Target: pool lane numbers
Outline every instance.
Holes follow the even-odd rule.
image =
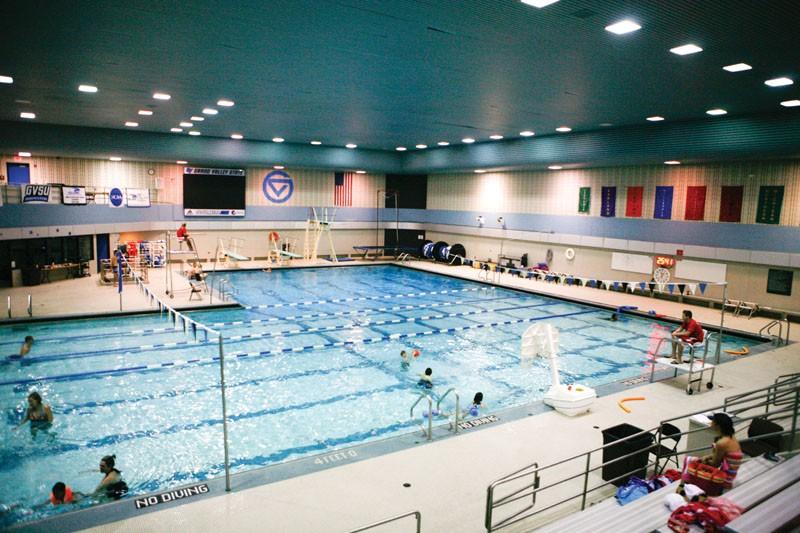
[[[294,191],[294,180],[285,172],[277,170],[269,173],[265,176],[262,185],[262,191],[266,199],[274,203],[284,203],[290,199]]]
[[[146,496],[135,499],[135,507],[137,510],[155,506],[161,504],[188,498],[208,493],[209,489],[208,484],[198,484],[154,495]]]
[[[314,459],[314,464],[322,466],[352,459],[358,457],[357,451],[353,450],[344,450],[346,451],[339,452],[318,457]]]
[[[477,427],[499,421],[499,418],[494,415],[488,415],[486,416],[466,421],[459,423],[459,428],[463,430],[471,429]]]

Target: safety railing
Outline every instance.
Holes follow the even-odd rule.
[[[416,407],[423,399],[427,401],[428,405],[427,416],[427,428],[420,426],[426,436],[428,441],[432,440],[433,407],[433,399],[427,394],[421,391],[416,401],[412,405],[410,409],[410,418],[414,421],[414,411]]]
[[[33,317],[33,302],[32,295],[28,294],[27,297],[27,305],[26,310],[28,317]],[[7,316],[9,319],[12,318],[12,296],[9,295],[7,298]]]
[[[496,531],[521,521],[538,519],[536,527],[555,519],[558,512],[585,510],[589,497],[600,496],[607,497],[613,494],[613,485],[633,475],[642,476],[648,470],[658,471],[662,459],[691,454],[701,454],[708,451],[708,445],[678,450],[677,445],[673,454],[662,456],[655,453],[667,438],[677,438],[679,443],[686,436],[706,431],[707,427],[684,430],[674,433],[664,432],[665,424],[672,424],[711,411],[723,411],[731,415],[739,432],[755,418],[762,418],[767,414],[771,420],[790,420],[789,429],[740,439],[740,443],[788,437],[788,448],[795,451],[800,443],[797,438],[797,425],[800,408],[800,382],[792,378],[728,399],[722,406],[686,414],[663,421],[655,428],[644,430],[574,456],[540,467],[535,462],[493,482],[487,489],[485,524],[487,532]],[[495,516],[497,508],[524,499],[527,505],[521,509],[516,508],[500,519]],[[512,481],[525,479],[525,483],[498,499],[496,493],[497,487]],[[548,499],[540,509],[535,508],[537,496]],[[633,452],[617,455],[621,449],[636,448]],[[776,410],[774,402],[775,397],[781,398],[780,408]],[[597,472],[602,470],[599,483]],[[767,413],[769,404],[774,409]],[[625,464],[630,460],[636,465]],[[542,482],[549,476],[549,483]],[[642,462],[642,454],[648,454]],[[551,490],[558,489],[558,495]]]
[[[455,397],[455,408],[453,426],[453,430],[457,435],[459,428],[459,423],[461,414],[460,411],[460,396],[455,388],[449,388],[445,393],[441,395],[437,401],[436,408],[439,413],[442,413],[441,405],[443,401],[448,395],[452,393]]]
[[[350,531],[347,533],[358,533],[372,529],[383,525],[401,520],[408,517],[414,516],[416,524],[416,533],[421,533],[421,513],[418,511],[413,511],[407,513],[395,516],[382,520],[373,523]]]
[[[789,338],[790,322],[786,316],[782,317],[784,318],[773,320],[762,327],[759,331],[759,335],[772,337],[773,343],[779,345],[784,344],[789,345]],[[783,333],[784,329],[782,325],[786,324],[786,332],[785,339]],[[778,333],[776,334],[772,331],[777,325]]]
[[[122,263],[136,283],[139,290],[145,294],[149,302],[157,302],[160,314],[166,312],[178,331],[182,329],[185,334],[192,333],[197,340],[197,332],[205,332],[205,341],[209,341],[209,335],[216,336],[220,371],[221,406],[222,414],[225,483],[226,491],[231,491],[227,406],[226,395],[225,362],[223,337],[221,333],[192,319],[174,308],[160,298],[146,286],[145,282],[123,256],[119,254],[116,258]]]

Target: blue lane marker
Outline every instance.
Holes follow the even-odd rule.
[[[606,312],[605,310],[597,309],[572,312],[566,314],[527,318],[488,323],[484,323],[441,329],[436,329],[410,333],[396,333],[378,337],[347,341],[330,342],[307,346],[287,347],[257,352],[234,352],[227,355],[228,358],[253,358],[266,357],[280,353],[302,352],[349,345],[374,343],[389,340],[405,339],[414,337],[511,325],[551,319],[582,315],[585,314]],[[218,356],[181,360],[122,368],[51,376],[45,376],[0,382],[0,386],[13,385],[21,385],[51,381],[70,381],[100,376],[150,370],[160,370],[166,368],[213,363],[219,360]]]

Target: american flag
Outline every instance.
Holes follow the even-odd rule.
[[[339,173],[335,173],[334,190],[334,205],[339,206],[348,207],[352,206],[353,178],[353,174],[349,172],[343,173]]]

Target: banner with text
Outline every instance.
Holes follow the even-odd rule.
[[[671,219],[673,198],[673,186],[657,186],[656,189],[655,199],[654,218],[659,219]]]
[[[85,187],[67,186],[61,186],[62,196],[62,203],[65,205],[86,205],[87,203],[85,191]]]
[[[615,217],[616,211],[616,196],[617,188],[615,187],[601,187],[601,217]]]
[[[23,200],[23,204],[34,203],[48,203],[50,195],[50,185],[33,185],[29,184],[27,185],[22,185]]]
[[[633,187],[627,187],[626,210],[625,217],[638,218],[642,216],[643,207],[643,198],[644,186],[635,186]]]
[[[127,188],[125,192],[128,207],[150,207],[151,205],[149,192],[149,188]]]
[[[721,201],[719,219],[720,222],[741,222],[741,216],[743,200],[743,186],[722,186],[721,195]]]
[[[689,220],[702,221],[704,218],[707,186],[687,186],[687,194],[684,219]]]
[[[756,223],[771,224],[779,224],[784,194],[784,186],[761,186],[759,192],[758,204],[756,218]]]
[[[591,187],[581,187],[579,191],[579,200],[578,213],[589,213],[590,209],[591,193]]]

